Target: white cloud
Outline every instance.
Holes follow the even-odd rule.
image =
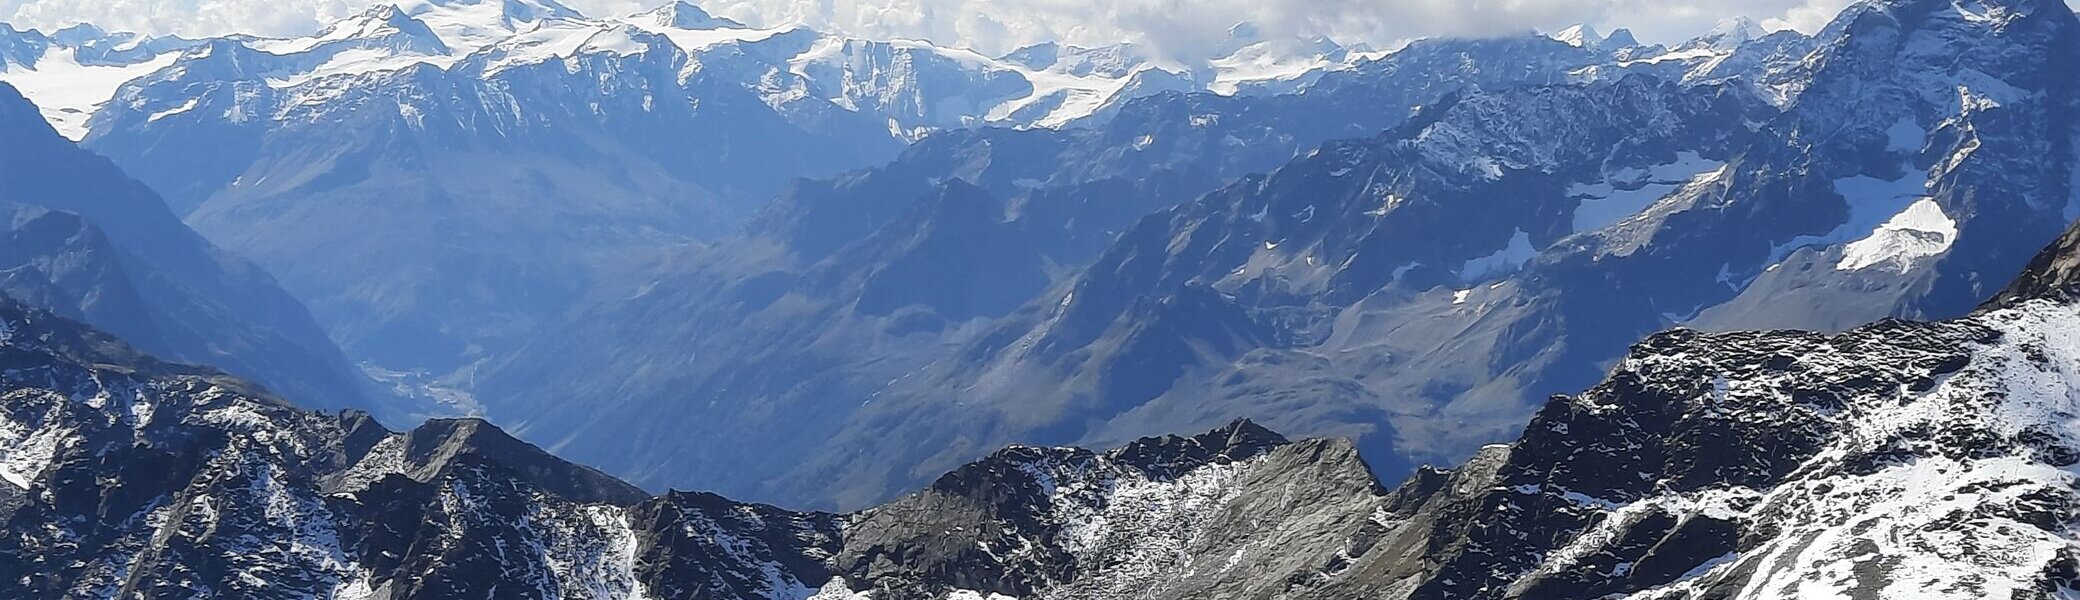
[[[1603,28],[1629,27],[1647,41],[1675,41],[1704,31],[1722,19],[1741,15],[1773,27],[1815,31],[1849,2],[1835,0],[699,0],[713,13],[756,24],[801,23],[865,36],[923,38],[995,53],[1048,39],[1087,46],[1135,40],[1179,58],[1205,54],[1235,22],[1251,21],[1269,38],[1324,35],[1342,41],[1386,47],[1414,37],[1499,35],[1536,29],[1550,31],[1581,21]],[[325,22],[363,9],[379,0],[0,0],[0,19],[19,26],[51,28],[84,21],[115,29],[200,36],[239,32],[284,36],[314,31]],[[568,4],[590,15],[629,14],[665,0],[566,0]]]
[[[1707,30],[1723,18],[1734,16],[1790,21],[1789,15],[1809,0],[1480,0],[1114,0],[1098,2],[1087,0],[816,0],[808,2],[778,2],[771,0],[708,0],[712,11],[748,22],[800,22],[874,36],[907,36],[963,43],[985,51],[1000,51],[1037,41],[1056,40],[1087,46],[1126,40],[1148,43],[1170,54],[1191,55],[1222,40],[1228,28],[1239,21],[1253,22],[1267,38],[1322,36],[1386,47],[1414,37],[1503,35],[1536,29],[1550,31],[1583,21],[1605,28],[1628,25],[1645,39],[1676,40]]]
[[[1851,0],[1806,0],[1803,4],[1789,9],[1781,16],[1763,21],[1764,25],[1773,29],[1782,29],[1787,28],[1810,32],[1820,29],[1844,8],[1850,4]]]
[[[19,27],[55,28],[82,22],[93,23],[106,29],[205,36],[244,32],[279,34],[311,31],[327,20],[350,14],[349,10],[367,2],[359,0],[0,0],[0,19]]]

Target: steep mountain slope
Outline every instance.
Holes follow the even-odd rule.
[[[1090,568],[1100,556],[1131,570],[1165,560],[1160,543],[1188,543],[1194,533],[1232,519],[1235,535],[1276,527],[1268,518],[1317,498],[1366,502],[1375,490],[1349,446],[1326,441],[1293,444],[1246,423],[1196,438],[1154,438],[1111,453],[1021,447],[954,474],[904,502],[854,516],[796,513],[690,492],[651,498],[591,470],[569,465],[474,421],[435,421],[409,433],[390,433],[359,414],[327,415],[301,411],[209,370],[159,363],[74,323],[6,301],[0,305],[6,403],[0,410],[0,513],[9,531],[0,548],[28,560],[0,563],[0,587],[11,597],[172,597],[219,594],[255,597],[443,598],[448,597],[694,597],[769,598],[846,597],[850,587],[887,589],[876,597],[938,597],[970,585],[996,590],[1051,583],[1028,565]],[[941,545],[966,531],[995,531],[1001,581],[962,580],[968,561],[983,560],[974,544]],[[1325,487],[1321,495],[1280,498],[1276,491],[1300,482]],[[963,523],[976,529],[947,531],[904,518],[919,511],[938,523]],[[1140,507],[1168,498],[1185,499],[1160,520]],[[975,511],[941,511],[945,505],[971,505]],[[1325,535],[1306,527],[1289,535]],[[1044,488],[1032,478],[1050,472]]]
[[[1454,332],[1423,318],[1351,322],[1339,320],[1335,305],[1363,301],[1373,290],[1396,284],[1466,290],[1515,273],[1536,247],[1570,235],[1574,228],[1620,219],[1651,201],[1637,198],[1710,173],[1747,134],[1744,117],[1769,110],[1731,88],[1683,86],[1636,76],[1608,84],[1534,88],[1462,97],[1434,105],[1412,123],[1377,139],[1333,144],[1262,179],[1250,179],[1135,225],[1085,271],[946,360],[892,388],[838,439],[863,444],[887,429],[906,437],[944,426],[928,416],[958,403],[962,421],[991,423],[1015,439],[1038,435],[1055,444],[1111,436],[1179,422],[1252,415],[1282,427],[1365,437],[1368,447],[1387,460],[1413,406],[1385,403],[1443,389],[1452,380],[1411,372],[1407,389],[1391,379],[1352,381],[1347,374],[1390,375],[1411,368],[1409,349],[1354,345],[1349,351],[1276,353],[1263,350],[1346,342],[1339,327],[1393,328],[1415,338],[1408,343],[1453,349],[1496,339],[1515,342],[1539,331]],[[1584,198],[1570,215],[1563,190],[1583,179],[1608,179],[1609,198]],[[866,480],[890,475],[871,466],[830,463],[817,472]],[[1498,354],[1473,363],[1463,354],[1452,364],[1536,368],[1522,355]],[[970,448],[925,455],[931,462],[953,460]],[[1594,201],[1632,205],[1588,215]],[[1255,368],[1230,376],[1219,371],[1236,362]],[[1498,437],[1516,416],[1494,415]],[[994,442],[980,436],[968,442],[985,448]],[[1452,302],[1456,292],[1431,292]],[[964,390],[956,398],[933,390]]]
[[[945,462],[888,480],[833,486],[829,474],[801,470],[835,448],[872,448],[861,460],[887,455],[879,445],[825,446],[834,435],[860,425],[850,418],[897,382],[953,359],[948,355],[1085,265],[1138,217],[1188,200],[1242,174],[1274,166],[1329,138],[1373,134],[1403,122],[1410,108],[1466,86],[1506,91],[1600,60],[1595,54],[1547,39],[1523,36],[1503,39],[1426,41],[1351,70],[1326,75],[1295,95],[1239,97],[1169,94],[1129,102],[1103,124],[1059,131],[990,129],[944,133],[921,141],[890,165],[796,188],[765,209],[739,234],[672,257],[625,286],[605,287],[565,320],[475,379],[489,416],[523,436],[651,487],[698,482],[738,497],[834,508],[865,506],[988,451],[1004,438],[949,443]],[[913,461],[892,459],[860,472],[858,478]],[[942,429],[927,434],[936,440],[969,433]],[[776,451],[753,441],[793,440]],[[661,450],[681,459],[663,463],[649,458]]]
[[[815,128],[791,120],[727,77],[710,76],[669,38],[633,27],[548,18],[524,23],[532,31],[476,50],[455,50],[468,35],[441,32],[401,10],[378,8],[357,23],[337,23],[310,49],[219,41],[181,56],[172,67],[127,85],[87,140],[168,193],[193,226],[227,249],[258,258],[309,305],[352,356],[386,367],[446,372],[512,342],[593,283],[595,277],[643,253],[717,235],[789,177],[820,175],[883,160],[899,147],[873,120],[830,114]],[[404,64],[351,69],[370,52],[399,58]],[[541,16],[498,13],[508,20]]]
[[[221,247],[257,259],[305,302],[350,355],[382,369],[446,374],[507,349],[599,281],[660,249],[715,239],[799,177],[823,177],[888,161],[905,145],[933,132],[988,124],[1060,126],[1112,113],[1126,100],[1168,90],[1278,83],[1310,73],[1349,68],[1365,56],[1326,44],[1299,62],[1301,72],[1242,73],[1216,65],[1168,66],[1132,48],[1066,49],[1053,60],[1016,62],[918,42],[857,39],[794,27],[760,28],[718,19],[685,2],[622,18],[591,18],[551,0],[417,0],[379,5],[304,38],[139,41],[121,65],[74,65],[72,50],[37,32],[2,32],[27,60],[0,64],[0,80],[95,82],[91,91],[72,84],[31,87],[66,108],[52,119],[168,197],[177,212]],[[100,34],[95,47],[128,43],[120,34]],[[1239,44],[1263,53],[1278,39]]]
[[[555,459],[477,422],[432,422],[408,434],[389,433],[362,414],[326,415],[302,411],[212,371],[157,363],[108,338],[47,314],[10,304],[5,305],[7,382],[5,449],[7,555],[25,558],[1,565],[10,597],[191,597],[196,594],[253,597],[536,597],[566,588],[595,597],[624,597],[641,586],[629,569],[636,549],[628,513],[684,515],[660,536],[687,535],[687,542],[657,552],[690,553],[715,546],[691,518],[706,515],[741,532],[766,522],[702,497],[649,498],[628,485]],[[645,567],[682,588],[711,581],[700,574],[757,572],[758,566],[704,560],[696,564]],[[817,539],[816,523],[782,520],[774,528],[800,527],[805,540]],[[713,579],[715,585],[764,585],[764,580]]]
[[[2047,248],[2007,290],[1969,317],[1943,323],[1888,321],[1839,334],[1669,331],[1637,344],[1604,382],[1579,395],[1552,398],[1513,444],[1488,446],[1456,470],[1421,469],[1392,492],[1380,487],[1349,441],[1290,441],[1244,420],[1196,437],[1146,438],[1107,452],[1013,446],[953,471],[898,501],[850,515],[793,512],[686,492],[650,498],[593,471],[564,463],[476,421],[439,421],[407,434],[390,433],[360,415],[301,412],[212,371],[160,363],[68,320],[0,299],[0,487],[1,551],[30,560],[0,562],[0,589],[12,597],[535,597],[922,598],[1778,598],[1782,597],[2049,598],[2070,596],[2076,577],[2080,390],[2080,227]]]
[[[286,393],[295,394],[317,407],[392,410],[397,407],[373,403],[368,387],[303,308],[259,268],[219,251],[170,213],[158,196],[109,162],[58,136],[39,114],[38,109],[5,84],[0,84],[0,131],[10,142],[0,150],[0,201],[8,217],[0,252],[8,293],[121,334],[148,351],[181,359],[212,363]]]
[[[1669,89],[1624,77],[1583,87],[1466,95],[1386,137],[1338,145],[1139,223],[1088,268],[952,356],[882,392],[837,439],[840,446],[924,438],[926,431],[958,431],[977,450],[1010,440],[1105,444],[1153,430],[1195,428],[1253,414],[1288,432],[1366,435],[1365,446],[1433,462],[1455,459],[1516,429],[1542,396],[1591,385],[1632,339],[1678,322],[1714,329],[1800,326],[1836,330],[1888,316],[1959,316],[2023,267],[2031,246],[2049,240],[2075,213],[2074,78],[2080,23],[2057,2],[1984,3],[1966,11],[1946,1],[1868,2],[1849,9],[1797,61],[1783,58],[1799,45],[1765,37],[1723,60],[1764,69],[1723,82],[1690,80]],[[876,478],[869,461],[839,462],[814,471],[832,477]],[[1702,98],[1731,106],[1684,111]],[[964,460],[953,451],[930,465]]]
[[[1819,595],[1885,597],[2054,597],[2071,593],[2080,546],[2070,534],[2075,496],[2074,369],[2080,313],[2072,302],[2080,231],[2070,231],[2038,256],[2010,288],[1967,318],[1939,323],[1887,321],[1836,335],[1789,332],[1708,334],[1678,329],[1637,345],[1604,383],[1579,396],[1556,398],[1541,410],[1515,444],[1482,452],[1501,467],[1475,471],[1479,497],[1454,499],[1488,513],[1458,522],[1466,533],[1417,597],[1524,597],[1747,598]]]

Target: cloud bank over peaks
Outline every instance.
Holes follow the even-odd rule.
[[[1625,26],[1646,42],[1671,42],[1703,33],[1725,18],[1746,17],[1770,29],[1818,30],[1851,0],[1107,0],[1099,3],[1086,0],[699,0],[708,12],[754,25],[798,24],[865,37],[922,39],[996,54],[1042,41],[1094,47],[1126,42],[1140,43],[1161,56],[1187,60],[1217,57],[1232,49],[1230,29],[1239,22],[1249,22],[1262,40],[1328,39],[1389,49],[1419,37],[1507,35],[1531,31],[1556,31],[1576,23],[1588,23],[1603,31]],[[285,37],[315,32],[326,22],[354,14],[380,0],[0,0],[0,19],[20,27],[55,28],[86,21],[110,29],[195,37],[240,33]],[[661,5],[667,0],[565,0],[565,4],[592,16],[620,16]],[[468,2],[500,0],[417,0],[439,2]]]

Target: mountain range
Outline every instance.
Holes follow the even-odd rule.
[[[1115,446],[1152,433],[1204,430],[1243,416],[1301,436],[1354,436],[1381,474],[1395,479],[1421,463],[1453,463],[1518,430],[1546,396],[1590,387],[1641,337],[1677,324],[1713,331],[1792,327],[1838,332],[1885,317],[1960,317],[2012,276],[2075,215],[2075,15],[2053,2],[2004,2],[1965,11],[1946,1],[1859,3],[1818,34],[1759,34],[1737,22],[1684,45],[1627,47],[1535,37],[1425,41],[1308,83],[1300,94],[1230,97],[1173,94],[1128,102],[1113,119],[1079,128],[952,132],[923,139],[892,164],[788,191],[732,238],[687,251],[589,300],[534,340],[476,374],[487,416],[562,454],[656,488],[697,483],[739,497],[837,510],[871,505],[1008,443]],[[681,460],[651,460],[660,446]]]
[[[0,153],[0,213],[6,216],[0,232],[0,290],[22,302],[87,322],[120,335],[140,349],[173,359],[210,364],[301,399],[309,407],[331,409],[353,408],[391,412],[404,410],[398,399],[368,383],[299,302],[262,269],[217,247],[182,223],[157,194],[106,159],[81,149],[59,135],[32,104],[6,84],[0,84],[0,135],[9,141]]]
[[[2080,16],[2059,0],[1863,0],[1811,35],[1732,20],[1693,40],[1648,45],[1623,29],[1420,40],[1387,51],[1231,29],[1216,59],[1182,65],[1134,43],[1094,49],[1044,43],[995,56],[940,45],[735,22],[682,2],[623,18],[590,17],[550,0],[411,0],[375,6],[306,37],[155,38],[80,25],[53,32],[0,28],[0,348],[0,598],[713,598],[774,600],[2080,598]]]
[[[2063,597],[2076,582],[2074,400],[2080,371],[2080,228],[2039,253],[2017,279],[1969,316],[1946,322],[1886,321],[1840,333],[1666,331],[1635,345],[1601,384],[1545,403],[1514,443],[1486,446],[1454,470],[1422,468],[1393,490],[1381,486],[1349,440],[1290,440],[1245,420],[1197,436],[1144,438],[1109,451],[1019,446],[1002,449],[888,503],[847,514],[793,511],[701,493],[651,495],[596,471],[564,462],[479,420],[437,420],[399,434],[358,413],[311,413],[214,370],[164,363],[72,320],[0,299],[0,522],[4,522],[0,587],[14,597],[651,598],[1490,598]]]
[[[489,417],[565,454],[655,486],[694,481],[758,499],[813,501],[788,491],[737,487],[812,461],[813,442],[776,451],[734,441],[746,436],[822,440],[861,424],[852,417],[891,383],[936,362],[1086,266],[1144,215],[1192,200],[1233,179],[1280,164],[1326,140],[1388,128],[1408,113],[1363,109],[1376,103],[1413,107],[1435,94],[1470,85],[1509,87],[1524,83],[1517,67],[1527,54],[1555,64],[1589,63],[1594,55],[1550,40],[1528,38],[1425,43],[1349,72],[1326,75],[1302,94],[1249,97],[1167,95],[1131,102],[1104,125],[1062,130],[991,129],[940,134],[920,141],[891,164],[789,189],[731,237],[675,255],[586,301],[524,346],[476,375]],[[943,445],[955,465],[989,450],[997,441],[977,439],[978,446]],[[640,456],[640,446],[669,447],[685,460],[661,463]],[[616,439],[646,439],[645,445],[592,444],[609,430]],[[657,419],[659,405],[679,406],[672,419]],[[948,429],[931,434],[943,440],[968,433]],[[862,493],[871,502],[892,489]]]
[[[153,233],[118,232],[84,208],[38,204],[16,211],[21,272],[8,292],[123,336],[152,354],[215,365],[318,408],[361,407],[400,427],[430,414],[478,414],[549,450],[652,490],[696,486],[737,498],[827,510],[874,507],[1009,444],[1118,447],[1151,434],[1213,429],[1242,416],[1301,437],[1352,437],[1378,475],[1397,480],[1421,463],[1454,464],[1519,431],[1549,396],[1594,386],[1640,337],[1678,325],[1712,332],[1791,327],[1841,333],[1882,318],[1959,318],[2002,285],[2079,213],[2075,14],[2051,0],[1885,0],[1857,3],[1812,36],[1733,20],[1697,39],[1663,46],[1583,26],[1547,35],[1421,40],[1387,51],[1232,31],[1220,59],[1180,66],[1132,44],[1098,49],[1042,44],[995,57],[927,43],[736,23],[683,3],[620,18],[593,18],[547,0],[420,0],[376,7],[304,38],[155,38],[77,27],[55,32],[0,30],[0,79],[20,88],[55,130],[155,191],[180,223],[156,218]],[[265,270],[287,291],[153,292],[153,281],[202,281]],[[136,249],[136,236],[191,236],[214,257]],[[285,333],[302,355],[261,349],[237,328]],[[372,378],[412,403],[342,394]],[[273,298],[264,307],[191,308],[228,299]],[[122,264],[72,257],[128,253]]]
[[[1330,140],[1374,135],[1452,91],[1601,80],[1623,71],[1708,79],[1754,31],[1733,26],[1677,48],[1627,43],[1628,35],[1420,41],[1390,53],[1314,39],[1265,39],[1245,24],[1232,30],[1219,59],[1180,65],[1131,44],[1096,49],[1044,44],[993,57],[916,41],[860,39],[794,27],[750,27],[681,3],[622,18],[592,18],[550,1],[424,0],[377,6],[307,37],[186,39],[106,32],[86,24],[52,33],[6,29],[0,79],[22,89],[59,131],[156,190],[187,224],[230,253],[253,258],[303,304],[362,375],[411,403],[368,407],[396,425],[430,414],[487,414],[561,450],[652,486],[696,480],[761,499],[790,499],[789,482],[758,490],[714,475],[698,459],[643,474],[589,437],[668,404],[753,412],[784,423],[801,408],[832,416],[886,381],[916,371],[1069,278],[1138,218],[1279,165]],[[818,269],[801,305],[743,307],[688,298],[773,295]],[[908,298],[938,273],[987,276],[936,298]],[[659,442],[730,465],[714,447],[659,432]],[[630,397],[598,412],[578,409],[611,387]],[[851,492],[850,504],[883,498],[903,481]],[[950,460],[972,459],[1001,435],[951,450]],[[964,257],[974,241],[1020,243]],[[951,212],[920,205],[925,197],[966,203]],[[589,356],[570,357],[562,344],[592,345]],[[966,234],[968,242],[935,239],[930,231]],[[939,188],[961,178],[982,191]],[[852,255],[853,243],[874,244],[871,255]],[[537,373],[570,374],[544,386]],[[692,412],[660,423],[710,419]],[[1016,223],[988,225],[991,210]]]
[[[1367,54],[1317,40],[1265,40],[1238,29],[1228,58],[1195,65],[1169,65],[1132,44],[1096,49],[1042,45],[997,58],[916,41],[862,39],[790,26],[757,28],[714,17],[685,2],[621,18],[590,18],[551,0],[416,0],[375,7],[305,38],[145,38],[78,27],[53,34],[9,30],[4,46],[17,49],[0,78],[26,90],[62,130],[164,194],[177,213],[223,248],[256,259],[305,302],[354,359],[385,370],[448,374],[517,343],[589,288],[671,246],[706,242],[728,232],[797,177],[824,177],[889,161],[908,143],[935,131],[981,125],[1052,126],[1099,118],[1127,99],[1175,89],[1265,93],[1289,89],[1313,73],[1346,67]]]

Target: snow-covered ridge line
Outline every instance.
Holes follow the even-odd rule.
[[[23,89],[69,139],[81,140],[124,85],[170,69],[175,79],[206,80],[227,76],[215,67],[211,75],[185,73],[220,41],[253,51],[233,79],[254,78],[309,101],[325,101],[340,85],[320,82],[334,78],[361,78],[426,65],[445,70],[479,62],[473,76],[492,79],[508,67],[597,56],[630,57],[659,49],[637,33],[661,35],[670,51],[685,55],[681,80],[720,68],[743,71],[727,75],[757,89],[776,107],[807,97],[826,100],[845,110],[887,116],[893,135],[908,141],[932,130],[987,125],[1060,128],[1105,115],[1125,101],[1167,91],[1195,91],[1225,95],[1290,93],[1302,90],[1327,73],[1353,69],[1393,53],[1321,39],[1261,39],[1250,28],[1238,25],[1220,56],[1196,63],[1179,63],[1131,43],[1093,49],[1042,43],[997,56],[915,40],[874,40],[811,30],[795,25],[756,27],[717,17],[684,2],[624,17],[590,17],[550,0],[401,0],[331,23],[316,34],[291,39],[235,35],[213,40],[147,39],[130,34],[93,31],[56,43],[42,33],[0,30],[0,47],[26,48],[32,56],[0,57],[0,79]],[[1584,27],[1555,35],[1560,42],[1611,57],[1591,78],[1626,68],[1710,70],[1754,34],[1746,29],[1721,33],[1673,48],[1640,44],[1620,29],[1607,39]],[[156,114],[187,98],[150,98]],[[93,50],[91,62],[68,53]]]
[[[686,2],[626,17],[595,18],[547,0],[409,0],[379,6],[329,25],[316,34],[295,38],[226,37],[216,40],[143,40],[131,34],[101,34],[70,45],[56,44],[39,32],[0,31],[0,37],[25,38],[35,55],[0,59],[0,80],[14,84],[40,105],[68,138],[79,140],[88,134],[88,120],[107,105],[123,84],[209,56],[211,42],[221,41],[253,50],[264,80],[276,88],[294,88],[332,77],[357,77],[428,65],[447,70],[485,53],[496,55],[481,75],[492,76],[507,66],[589,56],[639,54],[651,49],[628,35],[637,31],[661,36],[687,58],[689,72],[703,68],[712,53],[721,61],[742,55],[765,57],[767,74],[746,73],[746,80],[771,79],[772,72],[819,75],[806,85],[827,90],[820,95],[854,111],[874,103],[860,101],[862,94],[920,95],[926,104],[911,111],[959,113],[903,123],[902,129],[930,129],[988,122],[1025,126],[1060,126],[1085,118],[1129,97],[1180,88],[1230,93],[1291,90],[1323,70],[1346,68],[1375,55],[1348,51],[1328,43],[1273,40],[1238,42],[1232,55],[1199,65],[1173,64],[1146,54],[1138,47],[1024,49],[999,58],[914,40],[870,40],[807,30],[798,26],[754,27],[715,17]],[[1021,80],[1017,93],[972,94],[950,79],[947,71]],[[128,43],[120,61],[80,60],[74,54],[115,44]],[[924,71],[920,58],[941,62]],[[824,63],[826,67],[805,69],[803,63]],[[860,88],[867,81],[886,89]]]

